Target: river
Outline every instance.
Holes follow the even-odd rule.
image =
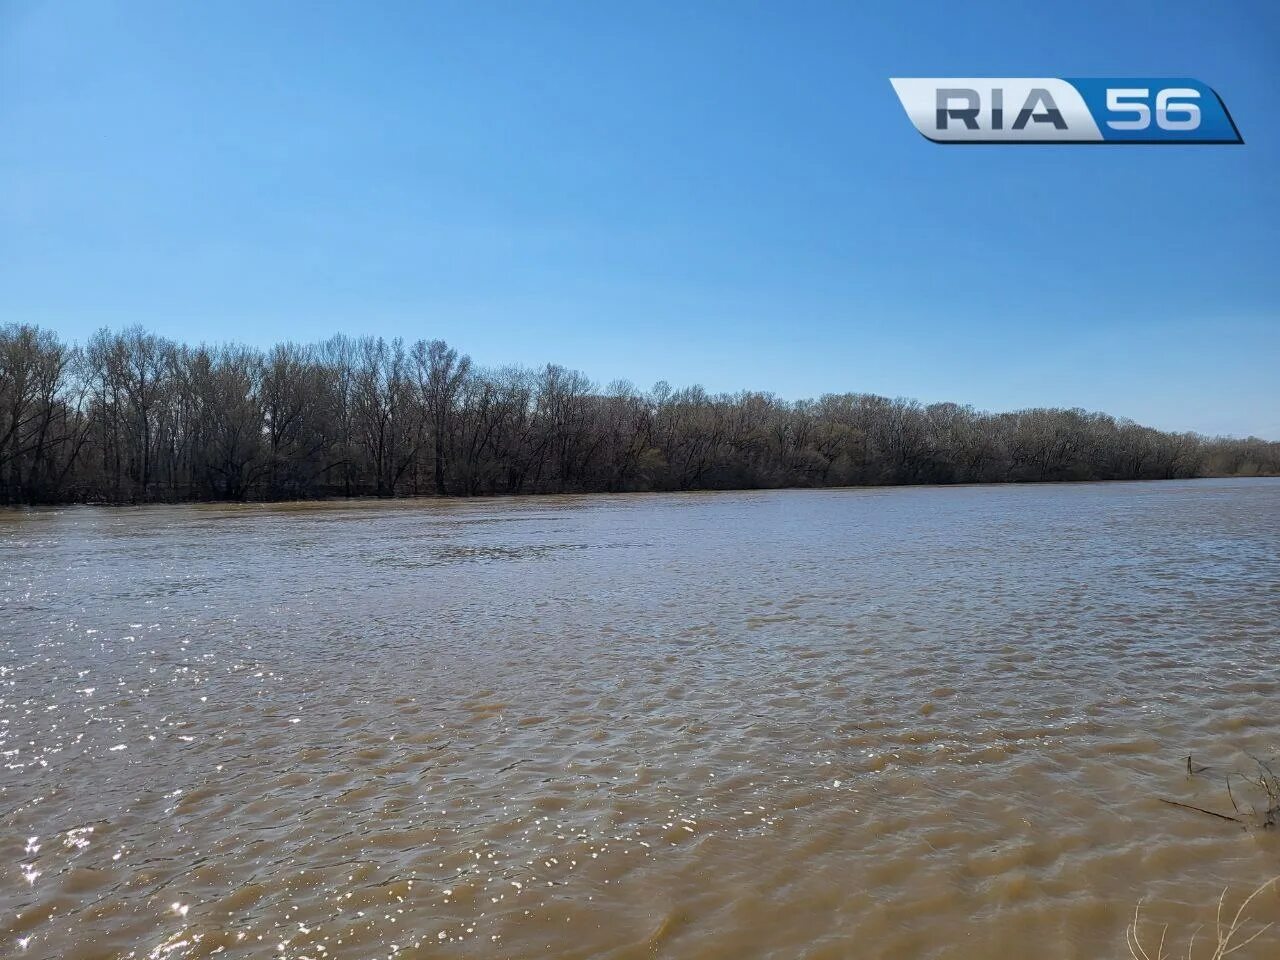
[[[1229,904],[1280,871],[1280,834],[1161,802],[1167,798],[1244,819],[1260,797],[1234,774],[1280,755],[1280,480],[1205,480],[1185,482],[636,495],[475,500],[47,509],[0,513],[0,954],[29,957],[530,958],[1091,958],[1127,956],[1124,930],[1140,897],[1149,923],[1180,947],[1229,885]],[[1280,956],[1274,929],[1234,958]],[[1258,919],[1280,919],[1280,892],[1254,901]]]

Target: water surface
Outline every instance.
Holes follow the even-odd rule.
[[[1124,928],[1139,897],[1172,939],[1208,919],[1224,885],[1238,893],[1280,872],[1279,838],[1160,803],[1163,796],[1232,813],[1222,778],[1280,750],[1280,482],[1263,480],[289,505],[80,508],[0,514],[0,954],[37,958],[184,957],[952,958],[1124,956]],[[1236,958],[1280,956],[1271,934]],[[1259,917],[1280,916],[1280,894],[1258,900]]]

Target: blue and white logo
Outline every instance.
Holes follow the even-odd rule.
[[[927,138],[938,143],[1043,143],[1241,144],[1243,140],[1219,95],[1210,87],[1190,78],[891,78],[891,83],[916,129]]]

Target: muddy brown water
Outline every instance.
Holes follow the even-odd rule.
[[[1138,898],[1175,946],[1211,915],[1224,886],[1232,899],[1280,871],[1280,837],[1160,803],[1161,796],[1233,814],[1223,777],[1280,753],[1280,481],[1248,480],[295,505],[74,508],[0,514],[0,955],[37,958],[184,957],[376,958],[1087,958],[1127,956],[1123,933]],[[1280,957],[1274,929],[1234,957]],[[1255,917],[1280,920],[1280,892],[1255,900]],[[1234,800],[1245,810],[1256,798],[1237,780]]]

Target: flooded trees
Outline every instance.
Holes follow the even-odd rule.
[[[1280,442],[1167,433],[1084,410],[1038,409],[992,414],[951,403],[920,404],[913,400],[852,393],[792,402],[767,393],[710,394],[698,386],[675,390],[663,382],[646,392],[619,381],[602,390],[583,374],[563,367],[482,369],[443,341],[337,337],[313,346],[282,344],[265,351],[241,346],[182,346],[138,328],[96,333],[82,349],[30,325],[0,326],[0,499],[7,503],[396,496],[430,493],[460,495],[913,483],[1179,478],[1203,475],[1280,475]]]
[[[354,374],[354,422],[363,460],[371,475],[375,496],[392,496],[416,459],[422,444],[421,414],[410,376],[409,358],[402,341],[397,338],[389,343],[380,338],[363,338],[358,345],[358,359]]]
[[[85,412],[91,423],[90,438],[95,449],[101,456],[102,471],[85,475],[86,496],[120,501],[152,500],[162,486],[173,488],[177,458],[183,455],[173,443],[165,443],[167,432],[182,431],[172,418],[178,406],[179,395],[175,389],[179,363],[175,345],[136,326],[117,334],[103,329],[92,337],[85,353],[85,379],[88,407]]]
[[[341,462],[341,443],[343,423],[340,385],[337,371],[325,362],[319,348],[285,344],[272,348],[263,361],[259,390],[262,407],[265,467],[262,478],[265,496],[271,499],[314,497],[322,493]]]
[[[54,501],[62,498],[68,474],[84,443],[83,427],[76,410],[79,398],[76,368],[80,359],[79,351],[66,345],[52,333],[29,326],[6,325],[0,328],[0,497],[5,503]]]
[[[429,343],[418,341],[413,348],[413,361],[419,398],[429,422],[432,443],[434,492],[438,495],[447,494],[447,457],[450,451],[450,438],[454,433],[456,401],[470,371],[470,357],[460,356],[442,340],[434,340]]]
[[[190,452],[193,476],[200,498],[242,500],[258,486],[269,465],[265,441],[262,379],[264,362],[259,354],[242,347],[223,347],[212,349],[202,347],[183,354],[181,364],[186,388],[181,394],[195,401],[190,408],[192,440]]]

